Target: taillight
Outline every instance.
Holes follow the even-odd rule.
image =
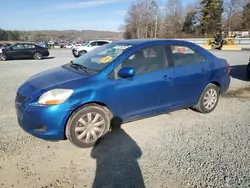
[[[229,74],[230,72],[230,65],[227,61],[228,71]]]

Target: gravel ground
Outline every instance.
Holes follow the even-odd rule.
[[[249,115],[250,109],[250,88],[246,88],[250,82],[246,80],[244,69],[250,56],[249,51],[234,52],[216,51],[216,55],[227,59],[232,67],[232,82],[229,93],[221,98],[217,107],[214,112],[205,115],[189,110],[182,110],[122,125],[121,129],[110,133],[105,137],[101,141],[96,147],[88,149],[80,149],[73,146],[68,141],[56,142],[43,141],[27,134],[20,129],[16,120],[14,106],[14,98],[17,87],[30,76],[43,70],[66,63],[73,59],[70,50],[51,50],[51,57],[57,57],[41,61],[27,60],[0,62],[0,146],[0,188],[19,187],[31,188],[46,187],[73,187],[77,188],[88,187],[126,187],[130,188],[135,187],[174,187],[233,187],[250,187],[250,119]]]

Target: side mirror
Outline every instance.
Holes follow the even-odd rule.
[[[135,69],[131,67],[124,67],[120,69],[118,73],[118,76],[121,78],[125,78],[134,77],[135,75]]]

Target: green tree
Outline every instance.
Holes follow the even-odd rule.
[[[201,22],[201,33],[204,35],[211,35],[221,29],[222,23],[222,14],[224,10],[223,7],[223,0],[201,0],[201,13],[202,17]]]
[[[186,15],[182,30],[182,32],[186,33],[187,34],[194,34],[196,30],[196,11],[192,11],[188,13],[186,14],[188,15]]]

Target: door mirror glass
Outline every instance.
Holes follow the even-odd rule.
[[[134,77],[135,75],[135,69],[132,67],[124,67],[120,69],[118,73],[118,76],[121,78],[125,78]]]

